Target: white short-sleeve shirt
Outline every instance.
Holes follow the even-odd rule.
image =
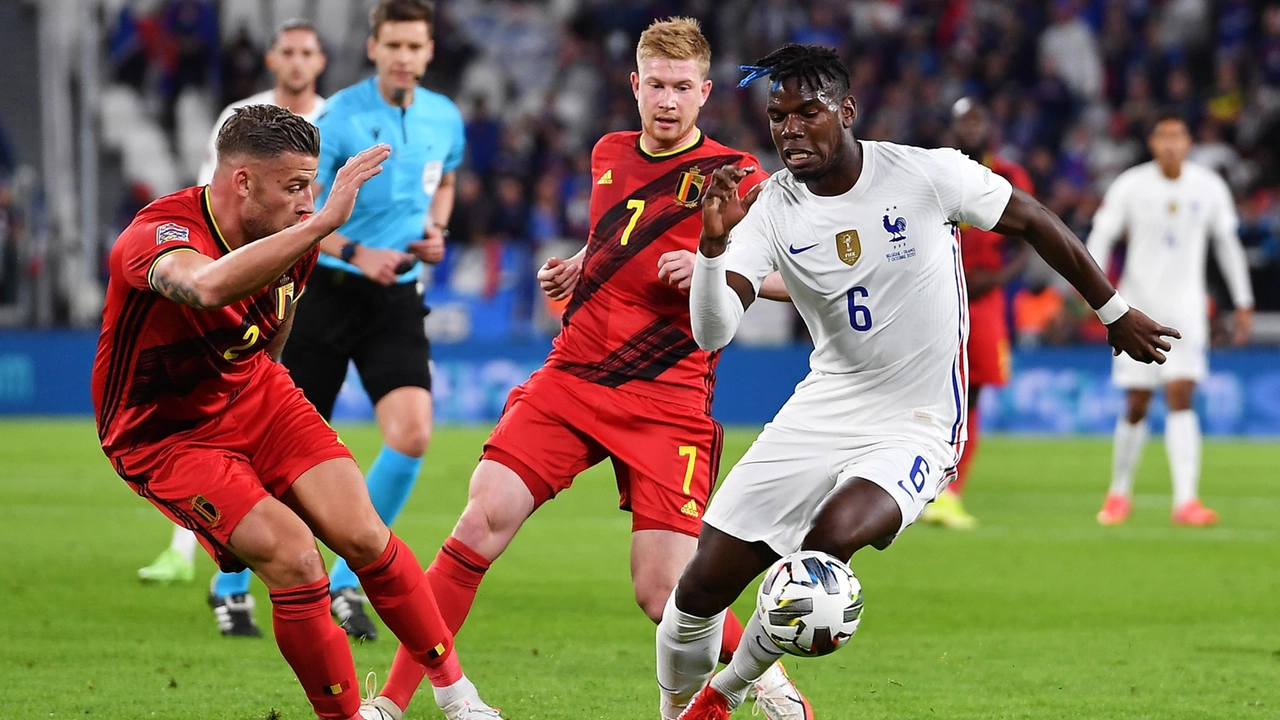
[[[967,303],[956,225],[963,222],[988,230],[999,222],[1011,196],[1012,186],[997,174],[952,149],[929,150],[889,143],[862,141],[864,157],[861,177],[847,193],[832,197],[816,196],[784,169],[770,178],[744,220],[732,230],[725,268],[746,277],[757,289],[767,274],[778,269],[814,341],[810,372],[780,413],[780,418],[823,432],[882,434],[900,429],[926,429],[952,444],[965,440]]]
[[[1175,327],[1197,347],[1208,348],[1208,293],[1206,285],[1206,265],[1210,241],[1214,242],[1220,266],[1236,306],[1253,307],[1253,297],[1246,258],[1237,236],[1237,213],[1229,187],[1213,170],[1192,162],[1184,162],[1179,178],[1166,178],[1155,162],[1146,162],[1123,172],[1108,189],[1094,220],[1088,247],[1100,265],[1107,266],[1115,241],[1127,234],[1127,252],[1119,290],[1128,302],[1161,323]]]

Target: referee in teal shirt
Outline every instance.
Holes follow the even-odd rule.
[[[372,11],[367,53],[377,68],[375,76],[332,95],[316,122],[321,134],[321,151],[316,181],[322,188],[316,206],[322,205],[337,171],[349,157],[379,142],[393,147],[381,173],[363,186],[349,221],[321,243],[320,261],[296,307],[293,327],[281,358],[297,385],[326,419],[330,417],[350,360],[354,362],[373,406],[385,443],[366,476],[373,504],[388,526],[396,519],[416,480],[430,438],[432,422],[430,351],[424,328],[425,307],[416,282],[421,263],[438,263],[444,256],[446,226],[454,204],[456,169],[464,157],[463,121],[453,101],[417,85],[433,55],[433,6],[424,0],[383,0]],[[357,578],[341,559],[330,574],[332,613],[352,637],[375,639],[377,630],[365,612]]]

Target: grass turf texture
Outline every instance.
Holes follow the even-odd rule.
[[[913,527],[887,552],[862,551],[852,563],[866,590],[863,627],[849,646],[829,658],[788,663],[821,718],[1263,718],[1280,716],[1280,587],[1278,445],[1218,442],[1205,446],[1205,500],[1224,514],[1221,527],[1203,531],[1169,527],[1167,469],[1159,442],[1150,443],[1139,478],[1136,514],[1126,527],[1106,529],[1094,525],[1109,466],[1109,444],[1100,440],[1051,441],[992,438],[986,442],[967,499],[983,526],[972,534]],[[6,718],[311,718],[303,696],[271,640],[224,639],[218,635],[202,591],[213,565],[201,554],[196,586],[142,587],[133,574],[169,541],[169,525],[112,474],[88,422],[0,421],[0,546],[5,550],[0,595],[0,715]],[[488,700],[519,719],[585,718],[654,719],[653,628],[633,604],[628,573],[628,516],[618,511],[608,464],[583,475],[578,486],[539,512],[488,576],[459,645],[465,666]],[[425,472],[396,529],[427,563],[464,505],[466,483],[486,432],[472,428],[439,430]],[[358,670],[386,673],[395,646],[386,633],[380,641],[353,648]],[[342,435],[366,465],[379,445],[374,428],[342,426]],[[754,433],[740,430],[727,434],[725,468],[744,451]],[[420,693],[408,718],[439,718],[428,693]],[[271,631],[265,591],[255,579],[259,624]],[[750,596],[737,609],[750,612]]]

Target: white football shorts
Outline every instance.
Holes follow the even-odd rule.
[[[1154,390],[1172,381],[1185,380],[1200,382],[1208,375],[1208,343],[1204,337],[1185,337],[1181,340],[1169,338],[1171,349],[1166,354],[1165,364],[1145,364],[1135,360],[1123,353],[1113,358],[1112,379],[1116,386],[1125,390]]]
[[[923,510],[953,478],[958,455],[951,444],[923,432],[878,436],[851,436],[817,432],[776,420],[767,425],[739,462],[733,467],[709,503],[703,522],[734,537],[749,542],[763,541],[782,557],[798,550],[811,527],[815,511],[831,493],[852,478],[864,478],[884,488],[901,508],[902,522],[899,532],[917,520]]]

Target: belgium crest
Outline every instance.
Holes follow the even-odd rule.
[[[697,206],[701,198],[706,179],[698,167],[695,166],[680,174],[675,194],[675,199],[677,203],[687,208],[693,208]]]
[[[862,255],[860,240],[857,230],[852,229],[841,232],[836,235],[836,247],[838,255],[841,261],[850,266],[855,265]]]

